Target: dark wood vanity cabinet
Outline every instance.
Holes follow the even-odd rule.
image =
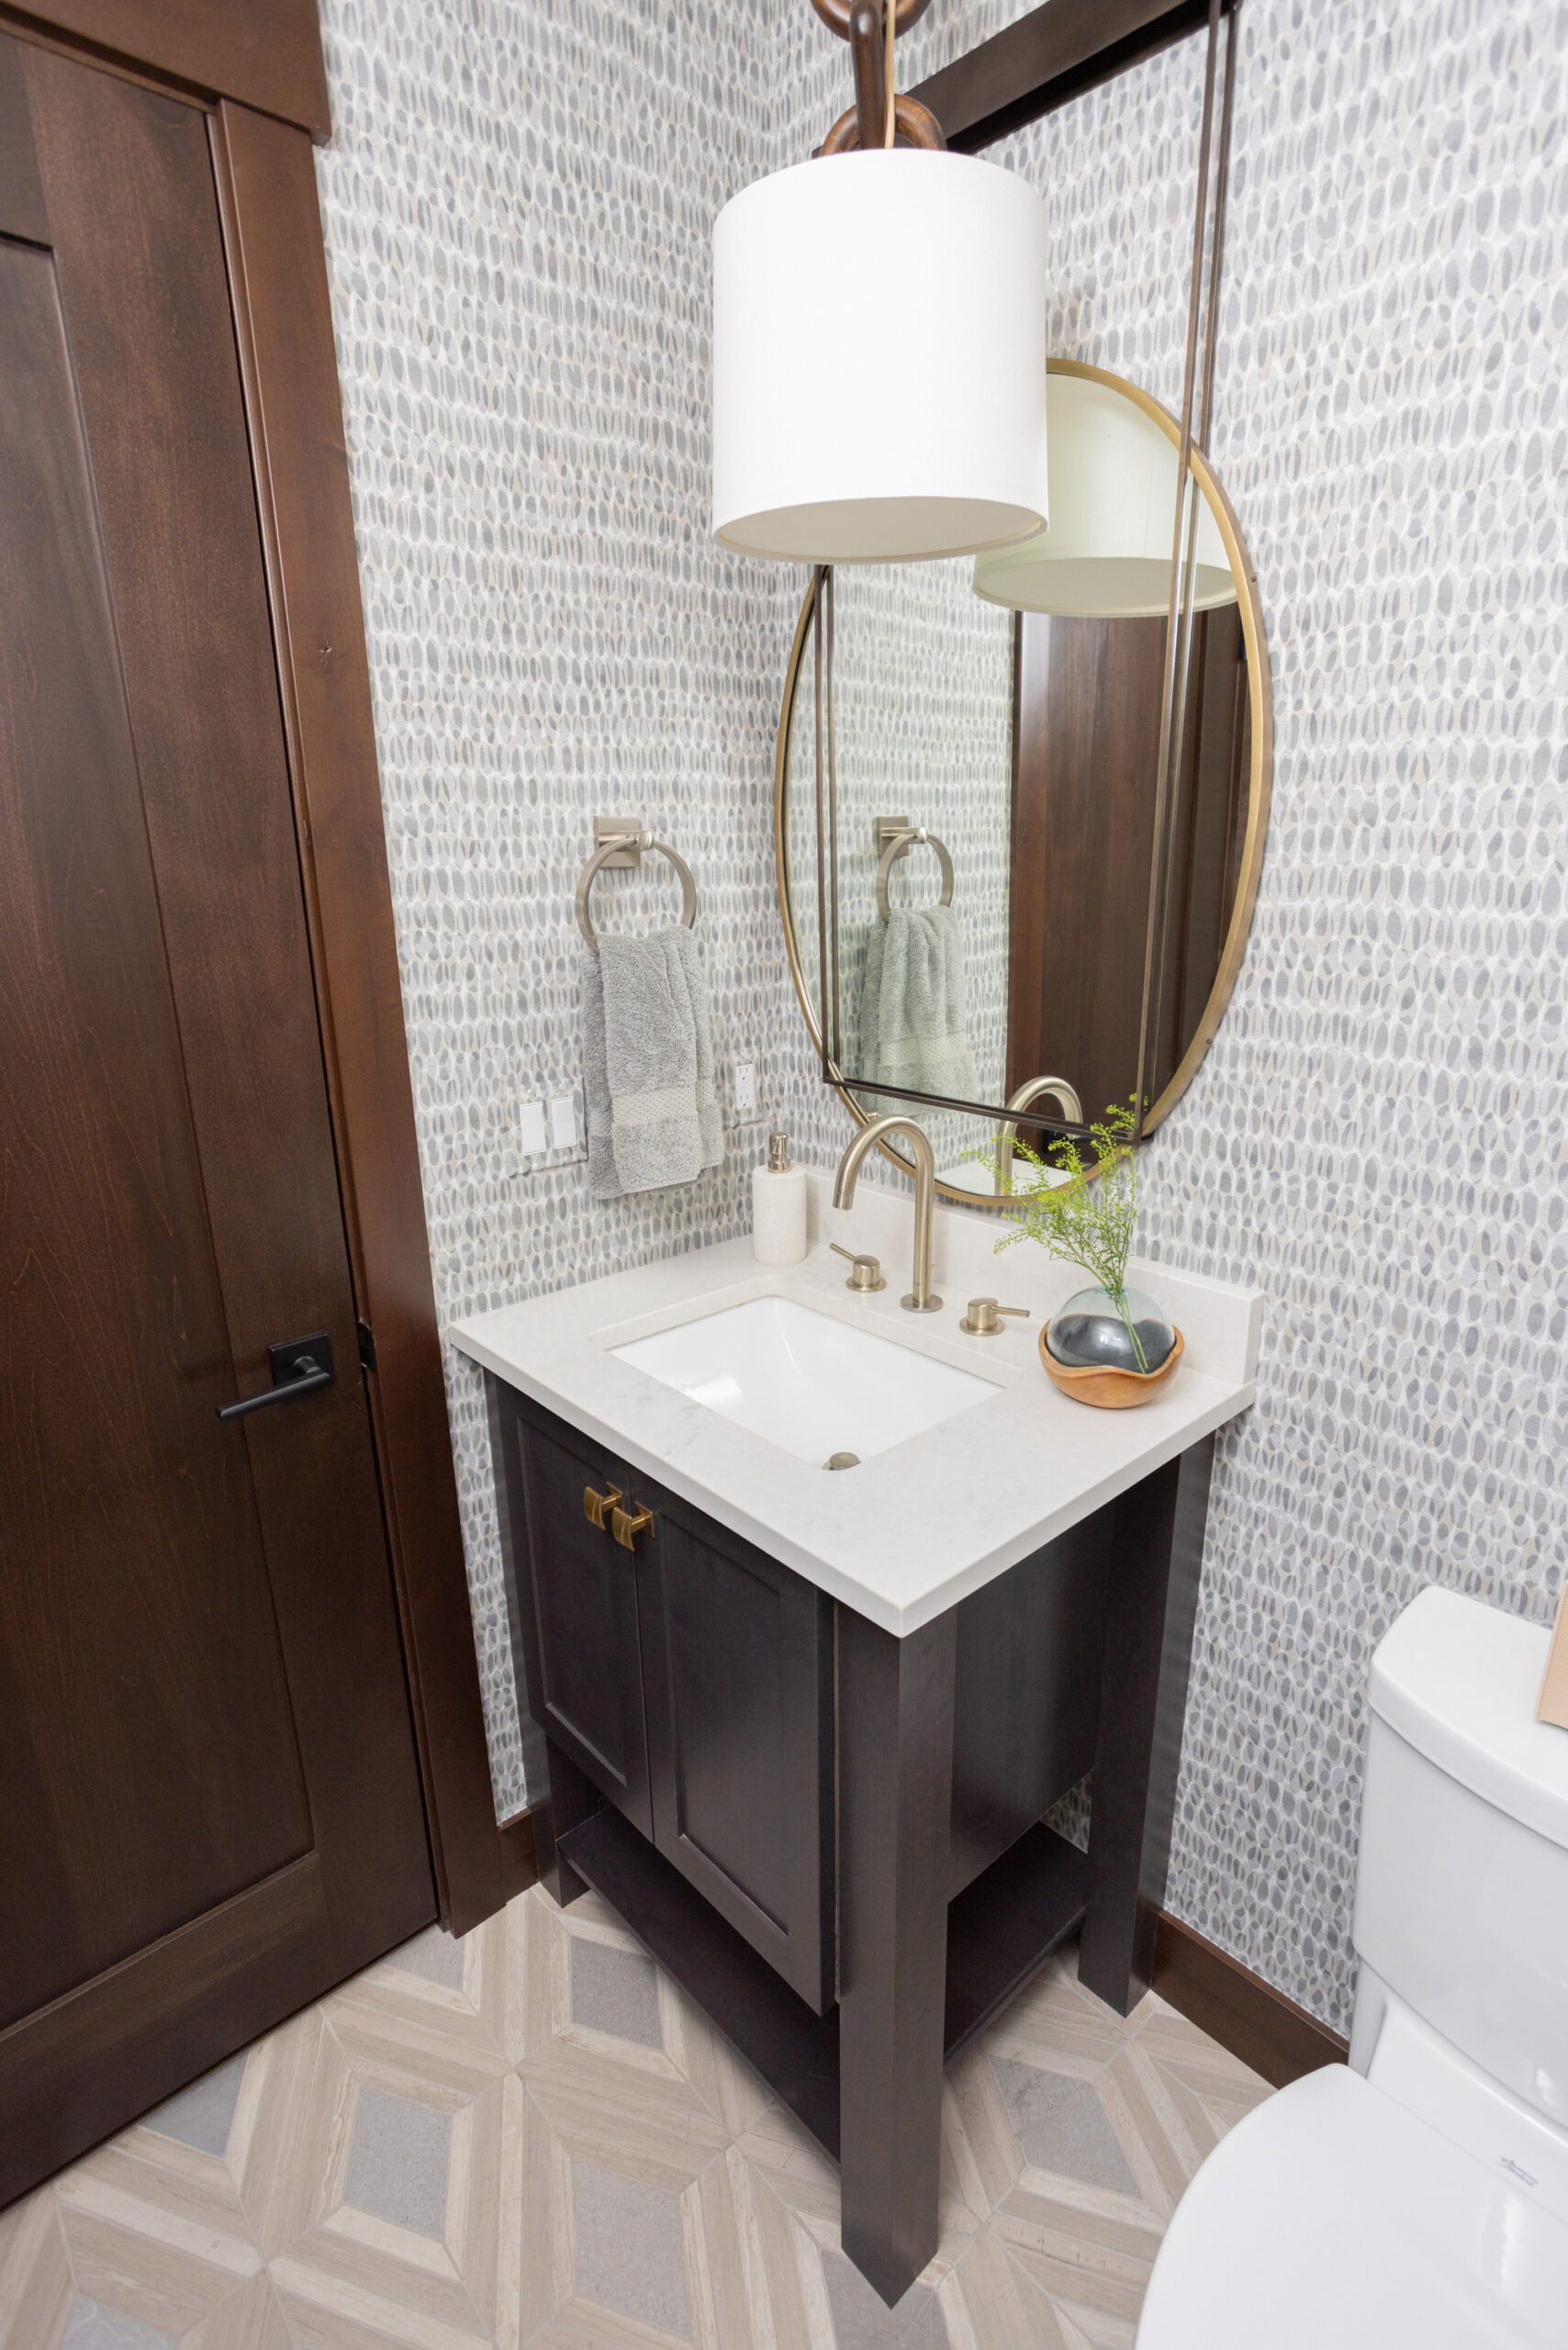
[[[511,1541],[511,1604],[522,1654],[523,1702],[536,1725],[818,2014],[834,2003],[834,1604],[822,1592],[532,1402],[494,1382],[493,1418],[511,1524],[525,1528],[524,1556]],[[946,1894],[956,1899],[1092,1765],[1103,1620],[1105,1520],[1095,1516],[958,1605]]]
[[[536,1725],[818,2014],[834,2002],[832,1797],[832,1603],[812,1586],[599,1449],[549,1412],[498,1386],[492,1417],[509,1516],[526,1528],[526,1557],[512,1536],[512,1604],[524,1669],[525,1702]]]
[[[1081,1926],[1078,1979],[1125,2013],[1147,1986],[1167,1855],[1213,1442],[1208,1438],[902,1638],[824,1593],[491,1374],[487,1377],[502,1544],[521,1675],[527,1768],[542,1880],[563,1905],[590,1886],[614,1908],[842,2166],[844,2250],[892,2303],[935,2248],[942,2064],[1018,1992],[1049,1952]],[[1088,1853],[1047,1826],[1041,1815],[1092,1769],[1093,1805]]]

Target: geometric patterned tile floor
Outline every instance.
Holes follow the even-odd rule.
[[[15,2350],[1113,2350],[1130,2344],[1151,2260],[1182,2186],[1222,2133],[1270,2092],[1263,2082],[1153,1996],[1124,2021],[1079,1987],[1070,1948],[948,2071],[945,2109],[942,2232],[937,2255],[895,2311],[887,2311],[838,2249],[836,2170],[594,1895],[562,1914],[537,1887],[457,1944],[434,1928],[146,2117],[0,2217],[0,2345]]]

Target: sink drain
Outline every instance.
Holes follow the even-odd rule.
[[[831,1455],[823,1464],[824,1468],[830,1471],[840,1471],[848,1469],[860,1464],[860,1457],[850,1451],[837,1451]]]

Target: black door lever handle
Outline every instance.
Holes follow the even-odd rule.
[[[237,1419],[334,1384],[331,1344],[326,1333],[318,1333],[306,1337],[268,1347],[268,1356],[273,1382],[269,1389],[218,1408],[216,1416],[224,1421]]]

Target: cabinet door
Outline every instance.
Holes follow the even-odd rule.
[[[511,1595],[529,1710],[538,1726],[644,1834],[652,1834],[634,1559],[586,1513],[585,1494],[625,1494],[626,1470],[564,1423],[498,1386],[499,1470],[515,1584]]]
[[[635,1499],[654,1509],[654,1524],[641,1539],[639,1565],[655,1846],[818,2013],[833,2004],[834,1987],[832,1796],[832,1603],[799,1577],[644,1481],[634,1482]]]

